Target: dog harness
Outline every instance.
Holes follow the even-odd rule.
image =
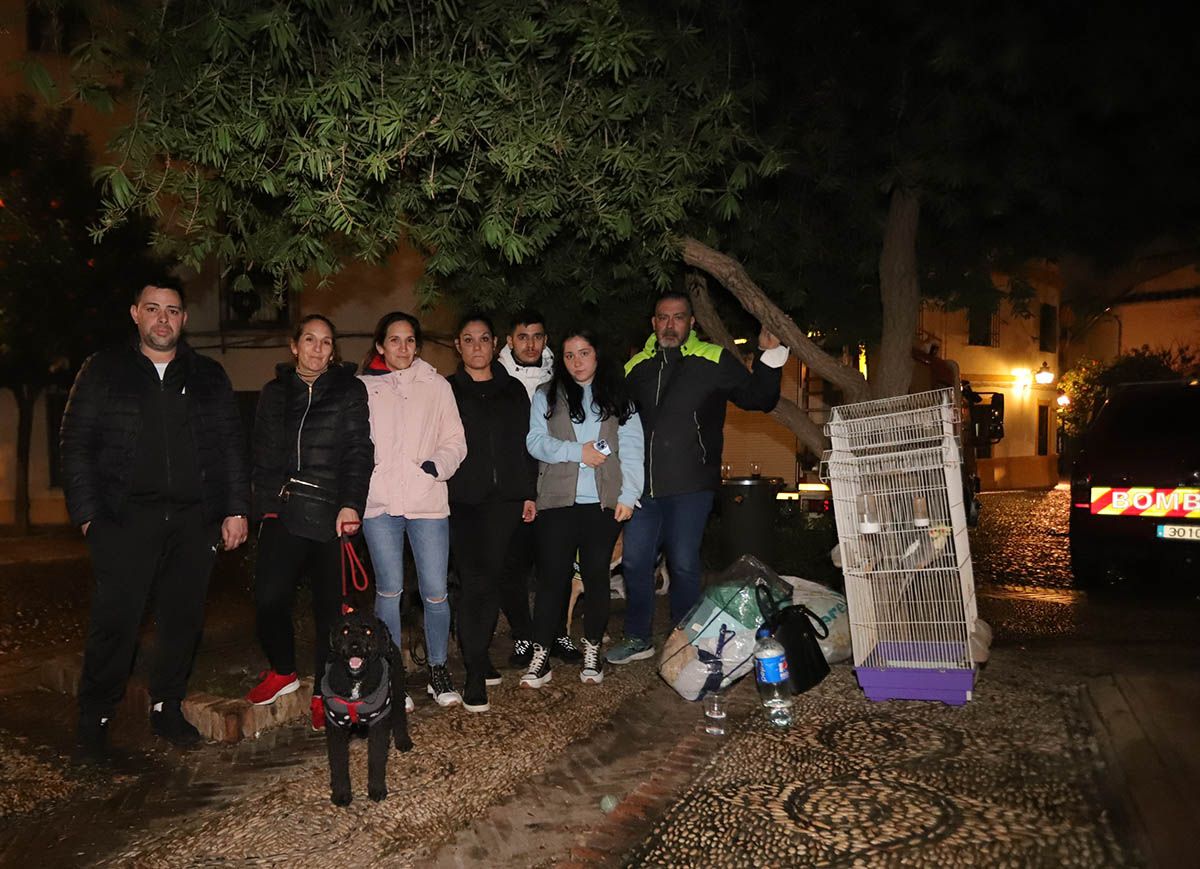
[[[390,691],[390,675],[388,661],[382,660],[383,671],[379,685],[370,695],[356,700],[344,698],[334,694],[329,682],[329,664],[321,685],[321,689],[327,721],[339,727],[347,727],[357,724],[370,725],[390,711],[391,700]]]

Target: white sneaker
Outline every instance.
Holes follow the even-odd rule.
[[[539,688],[552,680],[552,671],[549,659],[550,649],[534,643],[532,656],[528,670],[520,677],[520,687]]]
[[[580,678],[584,684],[601,684],[604,678],[603,669],[604,659],[600,652],[600,643],[593,644],[584,638],[583,645],[583,661]]]

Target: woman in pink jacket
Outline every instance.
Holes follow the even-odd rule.
[[[424,610],[424,627],[429,666],[428,692],[441,707],[461,704],[461,696],[454,688],[446,665],[451,615],[447,597],[447,568],[449,548],[449,507],[446,480],[452,476],[466,456],[466,441],[455,398],[448,382],[431,365],[419,358],[422,338],[419,321],[407,313],[396,311],[382,317],[373,335],[377,356],[367,363],[361,376],[367,390],[375,462],[364,513],[363,530],[376,572],[376,614],[386,623],[397,647],[401,645],[400,597],[403,589],[403,555],[405,534],[411,543]]]

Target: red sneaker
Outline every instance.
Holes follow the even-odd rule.
[[[247,701],[254,705],[267,705],[273,703],[278,697],[296,691],[299,687],[299,682],[296,673],[280,674],[271,669],[259,675],[261,680],[246,696]]]
[[[313,695],[311,702],[311,728],[314,732],[318,732],[324,729],[326,723],[323,699],[320,695]]]

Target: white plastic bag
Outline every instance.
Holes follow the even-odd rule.
[[[847,605],[845,596],[821,584],[794,576],[782,575],[781,578],[793,588],[792,603],[806,606],[822,619],[829,632],[828,638],[817,640],[828,663],[835,663],[851,658],[852,648]]]

